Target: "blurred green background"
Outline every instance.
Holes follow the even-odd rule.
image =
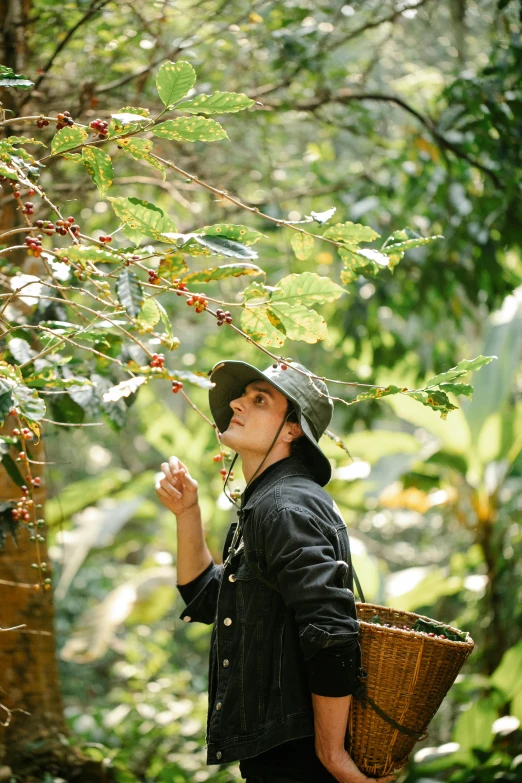
[[[357,569],[368,600],[429,615],[470,632],[477,646],[400,779],[406,783],[522,781],[521,513],[522,509],[522,297],[521,278],[522,4],[503,0],[374,1],[347,4],[334,0],[137,2],[32,2],[24,20],[22,71],[37,83],[23,111],[69,112],[86,122],[128,105],[158,108],[153,74],[164,59],[190,60],[198,74],[198,91],[242,91],[259,102],[252,110],[223,120],[231,142],[156,146],[181,167],[275,217],[292,220],[336,206],[336,219],[365,223],[384,235],[408,225],[422,235],[444,234],[444,241],[410,251],[394,272],[356,281],[340,301],[323,308],[330,336],[318,346],[287,342],[284,350],[319,374],[364,383],[415,387],[463,359],[483,354],[499,358],[467,380],[476,387],[472,402],[461,397],[447,421],[415,402],[397,397],[336,408],[333,429],[345,442],[350,455],[328,440],[323,444],[335,468],[328,488],[346,519]],[[164,384],[156,381],[129,399],[120,427],[45,427],[46,477],[62,682],[68,720],[84,752],[115,766],[121,783],[229,782],[240,778],[237,764],[207,768],[204,749],[209,626],[184,624],[178,619],[184,605],[175,589],[175,518],[158,502],[153,486],[162,461],[179,455],[199,482],[207,541],[219,563],[226,530],[236,514],[222,495],[214,432]],[[257,247],[270,285],[291,272],[313,271],[339,281],[340,262],[324,243],[306,262],[295,260],[289,234],[173,175],[163,182],[159,172],[130,159],[120,161],[111,196],[136,195],[160,206],[184,231],[217,222],[246,223],[268,235]],[[206,371],[220,358],[238,358],[265,367],[264,358],[236,335],[187,310],[182,298],[161,298],[181,347],[166,360],[174,367]],[[107,201],[100,201],[86,174],[67,162],[55,162],[41,177],[51,193],[94,236],[115,230],[118,224]],[[98,413],[73,391],[49,403],[50,419],[75,416],[77,422],[94,422]],[[233,303],[242,284],[233,279],[204,289]],[[190,396],[207,412],[206,391],[195,388]]]

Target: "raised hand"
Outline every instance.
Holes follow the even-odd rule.
[[[198,483],[190,475],[186,466],[175,456],[171,456],[168,461],[161,463],[161,469],[165,475],[156,482],[155,490],[162,504],[178,517],[198,507]]]

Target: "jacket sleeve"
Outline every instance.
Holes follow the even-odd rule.
[[[217,600],[223,572],[223,564],[217,565],[212,561],[208,567],[192,581],[183,585],[175,585],[187,606],[179,617],[186,622],[199,622],[210,624],[214,623],[217,607]]]
[[[315,517],[309,510],[296,506],[280,509],[263,522],[260,529],[261,543],[265,554],[269,580],[280,590],[285,604],[294,610],[305,661],[309,661],[318,651],[340,645],[344,651],[358,647],[359,624],[356,618],[354,594],[343,586],[343,578],[346,571],[346,563],[337,560],[335,549],[327,533],[327,525]]]

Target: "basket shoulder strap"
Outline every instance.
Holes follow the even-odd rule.
[[[355,583],[359,597],[362,603],[366,603],[363,591],[360,582],[353,566],[349,538],[347,533],[347,555],[349,570],[347,573],[347,580],[349,580],[349,586],[353,593],[353,580]]]

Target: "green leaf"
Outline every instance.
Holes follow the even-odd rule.
[[[446,394],[442,391],[434,390],[433,389],[428,392],[422,391],[410,391],[405,394],[409,396],[434,410],[439,411],[443,419],[446,419],[448,411],[449,412],[458,408],[452,404]]]
[[[212,254],[245,259],[257,259],[258,255],[257,252],[242,244],[233,240],[230,240],[225,237],[204,235],[200,234],[190,234],[191,240],[180,246],[183,251],[193,255],[193,243],[202,246]]]
[[[166,174],[164,166],[151,155],[153,144],[152,140],[132,137],[133,138],[127,138],[119,139],[118,143],[123,150],[137,160],[143,160],[162,172],[164,181],[166,178]]]
[[[308,234],[300,233],[293,233],[291,239],[291,245],[297,259],[302,261],[308,259],[313,250],[314,244],[314,238]]]
[[[26,340],[19,338],[13,338],[7,343],[10,353],[18,364],[23,364],[31,360],[31,359],[36,354],[36,352],[32,350],[29,344]]]
[[[174,140],[193,142],[199,141],[210,142],[216,141],[224,138],[228,138],[226,131],[219,123],[214,120],[202,117],[182,117],[172,120],[168,120],[152,128],[151,131],[156,137]]]
[[[486,750],[492,747],[493,739],[492,724],[498,716],[498,712],[491,696],[487,697],[483,697],[474,703],[465,711],[460,714],[457,720],[453,733],[452,739],[460,745],[460,753],[469,751],[473,748],[478,748]]]
[[[498,358],[497,356],[484,356],[480,355],[474,359],[470,360],[465,359],[459,362],[455,367],[444,373],[435,376],[425,383],[426,388],[438,385],[442,382],[445,382],[453,380],[472,371],[476,370],[485,365]]]
[[[348,221],[346,222],[337,224],[327,229],[323,235],[324,237],[337,242],[341,242],[349,244],[358,244],[362,242],[370,242],[380,237],[380,235],[368,226],[357,224]]]
[[[100,198],[104,198],[114,179],[114,170],[110,156],[101,149],[93,146],[89,146],[82,149],[82,161],[87,169],[99,191]]]
[[[177,110],[196,114],[202,113],[207,114],[227,113],[236,112],[251,107],[255,102],[242,93],[218,92],[211,95],[201,94],[192,99],[179,104],[176,108]]]
[[[116,289],[119,301],[125,308],[129,315],[136,317],[140,312],[143,301],[143,292],[142,287],[137,277],[133,271],[129,269],[125,269],[120,275],[116,283]]]
[[[9,454],[4,454],[1,461],[7,473],[12,480],[16,485],[20,487],[25,484],[25,480],[21,474],[17,464]]]
[[[15,145],[20,145],[29,144],[46,147],[47,145],[43,142],[34,138],[30,137],[18,136],[10,136],[4,140],[8,142],[10,146]]]
[[[157,324],[160,319],[160,311],[156,300],[154,296],[152,296],[146,299],[140,312],[138,320],[153,327]]]
[[[146,235],[164,242],[176,243],[176,239],[171,239],[165,236],[166,232],[176,233],[176,227],[169,217],[165,215],[161,209],[150,203],[133,197],[129,198],[119,197],[120,198],[109,197],[108,199],[111,203],[116,214],[122,221],[132,229],[137,230]]]
[[[433,242],[444,238],[443,235],[435,235],[431,237],[420,237],[406,240],[406,241],[396,243],[383,246],[379,251],[388,255],[392,255],[398,252],[404,252],[413,248],[430,244]]]
[[[205,226],[193,232],[195,234],[203,234],[209,236],[219,236],[239,242],[243,245],[249,246],[254,244],[262,238],[267,238],[264,234],[251,228],[242,225],[224,224],[216,224],[211,226]]]
[[[401,388],[391,385],[383,389],[381,388],[374,387],[357,395],[357,397],[351,402],[357,402],[380,398],[383,397],[396,394],[401,392]]]
[[[242,312],[241,317],[241,327],[244,332],[256,342],[265,347],[280,347],[284,344],[286,337],[283,333],[273,326],[268,316],[267,306],[253,308],[245,307]]]
[[[473,386],[468,384],[456,383],[441,383],[440,387],[444,392],[448,393],[452,393],[456,395],[465,395],[471,399],[473,392]]]
[[[13,406],[13,400],[12,393],[14,384],[8,380],[0,377],[0,425],[4,423],[5,419]]]
[[[165,278],[171,282],[179,278],[181,273],[185,272],[188,268],[183,255],[178,251],[168,251],[164,257],[161,260],[157,271],[160,277]]]
[[[84,143],[88,136],[87,131],[76,126],[62,128],[56,133],[52,140],[51,150],[52,156],[76,147]]]
[[[18,174],[13,167],[8,164],[10,163],[5,163],[0,160],[0,176],[8,178],[12,180],[18,180]]]
[[[95,246],[79,245],[72,245],[68,247],[55,250],[58,259],[66,258],[75,263],[79,263],[83,266],[88,261],[95,263],[99,262],[104,263],[116,263],[121,264],[123,258],[108,248],[104,248]]]
[[[274,314],[282,324],[289,339],[302,341],[313,344],[327,337],[327,325],[324,319],[319,314],[303,305],[298,304],[292,305],[286,302],[280,301],[271,303],[269,310],[269,314]]]
[[[149,109],[141,107],[131,107],[127,106],[119,109],[118,114],[127,114],[137,115],[139,119],[144,118],[149,118],[150,114]],[[118,116],[117,114],[113,114],[112,117]]]
[[[258,299],[269,299],[272,293],[279,289],[272,286],[268,286],[260,283],[261,282],[253,282],[243,290],[242,294],[245,300]]]
[[[499,665],[491,676],[490,681],[492,685],[502,691],[505,696],[506,701],[511,700],[522,686],[522,640],[505,652]]]
[[[28,388],[27,386],[20,384],[13,387],[13,402],[20,410],[22,416],[31,421],[38,421],[45,415],[46,409],[44,401],[38,397],[37,392]]]
[[[301,274],[292,274],[280,280],[277,286],[277,290],[272,294],[271,303],[284,302],[291,305],[300,305],[311,306],[315,304],[322,304],[336,300],[345,292],[343,288],[335,283],[327,277],[322,277],[312,272],[305,272]]]
[[[188,284],[195,283],[205,283],[218,280],[245,275],[263,275],[266,273],[257,266],[252,264],[228,264],[220,266],[188,273],[183,276],[183,282]]]
[[[105,391],[102,396],[103,403],[112,403],[116,402],[122,398],[127,397],[136,392],[140,386],[147,382],[147,378],[143,376],[135,376],[124,380],[115,386],[112,386]]]
[[[164,105],[168,108],[172,107],[176,103],[192,89],[196,79],[196,74],[194,69],[190,63],[183,61],[178,62],[167,62],[161,65],[156,76],[156,84],[159,96]]]
[[[148,115],[140,115],[136,113],[132,112],[123,112],[125,111],[112,114],[110,116],[123,126],[128,125],[132,123],[141,123],[150,121],[150,117]]]
[[[165,328],[166,332],[167,340],[165,341],[168,346],[169,350],[174,350],[178,347],[180,343],[179,339],[174,337],[173,334],[170,320],[168,315],[165,309],[161,303],[156,300],[156,304],[159,312],[160,318]]]
[[[27,89],[35,85],[33,82],[23,75],[15,73],[11,68],[4,65],[0,65],[0,87],[6,87],[23,89]]]

